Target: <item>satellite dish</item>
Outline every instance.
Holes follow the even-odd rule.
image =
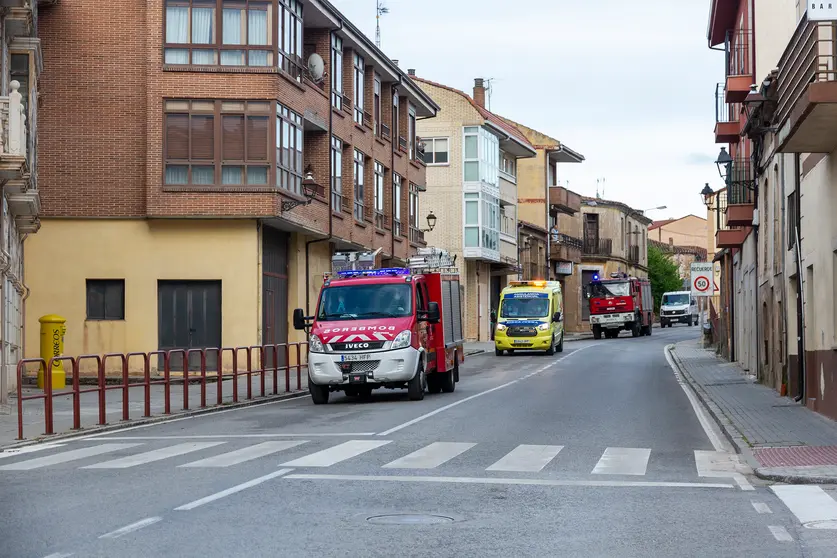
[[[322,81],[325,70],[324,62],[321,56],[317,53],[313,53],[309,56],[307,64],[308,66],[308,71],[313,81],[317,83]]]

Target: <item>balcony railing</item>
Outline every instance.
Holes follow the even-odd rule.
[[[550,259],[554,261],[569,261],[579,263],[581,259],[581,253],[583,244],[583,240],[561,233],[552,233],[550,236]]]
[[[754,204],[754,194],[755,182],[753,178],[752,164],[749,158],[745,157],[736,157],[731,166],[727,180],[728,185],[727,192],[727,204],[731,205]]]
[[[726,76],[749,76],[753,74],[753,53],[752,49],[753,39],[752,31],[747,29],[739,29],[727,32],[725,43],[726,63]]]
[[[0,120],[2,120],[2,144],[0,144],[0,155],[26,158],[27,152],[26,112],[22,97],[19,91],[20,83],[14,79],[11,83],[11,93],[6,97],[0,97]]]
[[[549,199],[550,209],[571,215],[579,212],[581,207],[581,199],[580,195],[565,188],[560,186],[550,186],[548,190],[549,194]]]
[[[583,244],[583,254],[593,256],[612,256],[612,239],[589,238],[585,236]]]
[[[833,127],[822,123],[831,118],[831,112],[824,114],[816,108],[820,104],[834,104],[837,100],[833,84],[829,89],[827,83],[837,81],[837,27],[834,22],[809,21],[804,16],[779,61],[778,80],[778,104],[774,121],[779,126],[780,152],[831,152],[834,148],[836,136]],[[812,93],[816,87],[817,93]]]
[[[410,226],[410,242],[417,244],[424,244],[425,242],[424,236],[424,232],[417,228]]]
[[[726,83],[717,83],[715,91],[715,112],[716,120],[715,131],[716,143],[737,143],[740,139],[741,124],[739,117],[741,109],[739,103],[728,103],[727,98]]]

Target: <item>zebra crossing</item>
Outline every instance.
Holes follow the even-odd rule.
[[[148,466],[170,466],[174,469],[222,469],[266,461],[271,466],[298,469],[321,469],[339,466],[370,466],[384,470],[444,471],[448,467],[477,469],[486,474],[503,473],[566,475],[588,475],[594,478],[627,476],[638,477],[649,475],[649,464],[654,464],[655,452],[648,448],[610,447],[596,449],[567,447],[562,445],[476,443],[471,442],[435,441],[420,446],[400,440],[356,439],[338,442],[319,439],[298,439],[255,442],[241,446],[240,440],[146,442],[115,442],[104,440],[82,442],[96,445],[45,447],[42,456],[37,452],[29,452],[18,455],[4,455],[0,463],[0,475],[57,468],[74,468],[87,471],[126,470]],[[664,452],[660,453],[657,473],[666,467],[678,468],[678,473],[698,477],[708,476],[699,458],[700,450],[691,453],[683,452],[682,458],[674,467]]]

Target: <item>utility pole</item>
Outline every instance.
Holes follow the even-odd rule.
[[[385,14],[389,13],[389,9],[384,5],[382,0],[376,0],[376,45],[379,49],[381,46],[380,17]]]

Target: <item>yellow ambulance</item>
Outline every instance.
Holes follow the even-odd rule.
[[[564,336],[563,325],[563,299],[560,283],[552,281],[511,281],[508,286],[501,292],[495,334],[495,354],[499,356],[519,350],[533,350],[544,351],[548,356],[563,351]]]

